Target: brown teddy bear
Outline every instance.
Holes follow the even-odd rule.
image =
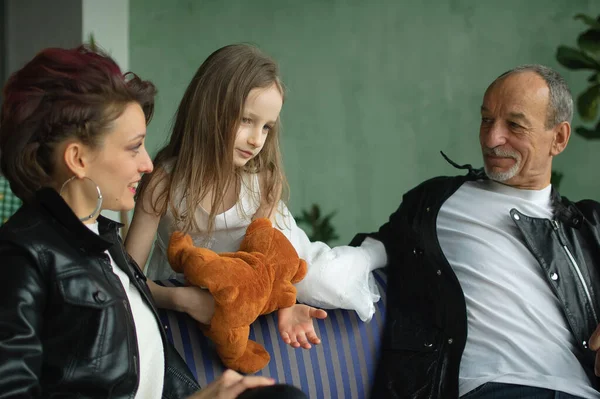
[[[299,282],[307,273],[307,263],[299,257],[295,249],[282,232],[273,227],[269,219],[262,218],[254,220],[249,226],[238,252],[217,254],[211,250],[195,247],[190,236],[179,232],[174,232],[171,237],[168,250],[168,259],[171,266],[177,273],[182,273],[190,284],[208,289],[215,299],[215,311],[209,326],[200,324],[202,332],[215,343],[217,353],[226,366],[243,373],[254,373],[265,367],[270,359],[268,352],[259,344],[249,339],[250,325],[261,315],[270,313],[278,309],[293,306],[296,301],[296,289],[292,284]]]

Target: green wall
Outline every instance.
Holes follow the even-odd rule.
[[[478,142],[479,110],[484,89],[497,75],[518,64],[541,63],[555,68],[564,75],[576,95],[584,87],[587,74],[571,72],[558,65],[554,58],[556,47],[561,44],[573,45],[584,24],[571,18],[578,13],[600,14],[600,2],[592,0],[507,0],[500,2],[473,0],[373,1],[352,0],[254,1],[234,0],[190,1],[130,0],[130,68],[144,78],[153,80],[159,88],[156,115],[149,129],[148,145],[153,154],[165,142],[173,114],[187,84],[200,64],[211,52],[224,45],[236,42],[253,42],[279,61],[288,92],[282,115],[284,161],[291,188],[290,208],[295,215],[315,201],[326,211],[338,210],[333,222],[341,237],[339,243],[346,243],[357,231],[374,231],[396,209],[404,192],[430,176],[456,173],[439,155],[440,149],[459,163],[481,164]],[[563,172],[562,193],[574,199],[589,197],[600,200],[599,158],[600,142],[590,142],[573,135],[567,151],[556,159],[554,168]]]

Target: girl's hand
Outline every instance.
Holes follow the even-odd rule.
[[[312,307],[302,304],[296,304],[290,307],[278,310],[278,325],[280,334],[284,342],[294,348],[299,348],[310,349],[312,344],[319,345],[321,341],[317,336],[314,329],[313,322],[313,318],[324,319],[328,316],[324,310]]]
[[[211,398],[220,399],[231,399],[235,398],[244,391],[249,388],[272,385],[274,384],[274,380],[270,378],[255,376],[243,376],[232,370],[226,370],[220,377],[187,399],[207,399]]]
[[[208,290],[203,289],[193,286],[185,286],[183,287],[177,287],[175,293],[176,310],[186,313],[200,323],[209,325],[213,316],[215,304],[214,299]]]
[[[255,213],[252,217],[252,221],[261,218],[266,218],[272,220],[270,221],[274,221],[274,217],[276,213],[277,209],[277,207],[276,206],[272,206],[269,204],[261,204]]]

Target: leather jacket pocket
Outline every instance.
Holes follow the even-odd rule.
[[[391,329],[393,336],[387,348],[382,353],[380,364],[380,370],[385,373],[385,383],[389,392],[393,392],[400,397],[413,398],[431,397],[436,389],[436,385],[440,377],[440,367],[444,367],[442,358],[443,352],[443,344],[440,339],[440,331],[435,328],[424,329],[408,327],[404,324],[403,328]]]
[[[128,303],[103,275],[85,271],[78,273],[70,273],[59,276],[58,282],[58,289],[63,299],[62,310],[55,312],[50,328],[57,329],[61,333],[54,339],[63,341],[56,347],[70,348],[67,354],[63,352],[63,356],[72,356],[73,368],[80,374],[121,373],[125,370],[113,370],[129,367],[130,359],[127,359],[132,331],[130,327],[131,317],[128,312]]]
[[[58,281],[59,289],[66,303],[73,305],[101,309],[114,304],[119,298],[114,295],[114,288],[109,285],[108,282],[97,279],[93,280],[85,271],[80,273],[70,274],[66,276],[61,276]]]

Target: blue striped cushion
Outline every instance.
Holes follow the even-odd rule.
[[[292,384],[300,388],[312,398],[367,398],[371,382],[374,376],[381,334],[384,324],[386,277],[381,269],[374,272],[383,299],[377,303],[377,311],[370,323],[364,323],[359,319],[354,311],[336,310],[329,310],[327,320],[317,320],[315,328],[323,343],[308,350],[294,349],[284,344],[278,334],[276,313],[260,317],[251,327],[250,338],[263,345],[272,356],[268,366],[256,374],[274,378],[279,382]],[[185,314],[176,312],[160,310],[160,317],[167,330],[168,337],[182,356],[202,387],[220,375],[224,369],[210,341],[205,338],[198,328],[195,321]],[[169,280],[158,283],[168,286],[182,285],[179,281]]]

